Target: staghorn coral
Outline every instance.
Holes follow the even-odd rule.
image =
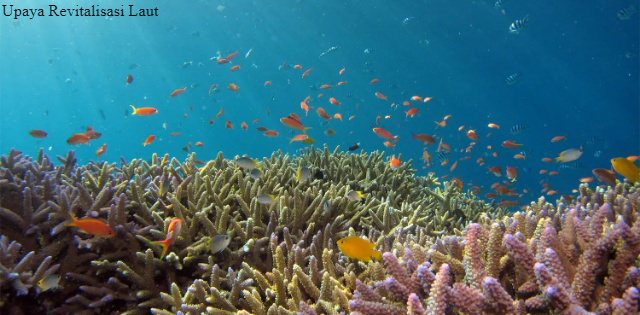
[[[435,177],[414,177],[410,162],[392,171],[379,152],[354,154],[328,150],[326,145],[323,150],[305,149],[297,156],[276,152],[261,162],[264,175],[256,180],[221,154],[198,170],[193,153],[182,163],[167,155],[110,164],[103,162],[77,166],[72,150],[66,157],[57,157],[63,165],[55,166],[40,151],[36,160],[13,151],[0,160],[0,222],[3,238],[22,244],[22,248],[11,249],[12,259],[0,260],[4,269],[13,270],[18,260],[48,261],[64,277],[56,294],[28,294],[17,301],[18,292],[10,281],[0,282],[4,312],[19,303],[44,304],[50,313],[187,314],[211,313],[216,314],[335,314],[352,311],[353,305],[372,305],[391,312],[419,314],[440,310],[471,313],[481,310],[491,313],[506,306],[520,312],[526,305],[516,289],[527,289],[528,298],[550,299],[570,293],[550,290],[575,279],[573,269],[558,283],[538,284],[535,264],[518,264],[516,254],[543,259],[545,251],[537,249],[527,256],[518,242],[511,240],[511,249],[501,245],[508,234],[522,244],[543,242],[556,251],[559,237],[542,233],[546,224],[560,232],[567,248],[560,257],[577,265],[586,252],[604,259],[618,253],[612,266],[625,269],[625,276],[611,277],[606,295],[594,278],[584,277],[595,284],[594,293],[614,310],[633,308],[636,292],[614,288],[613,283],[629,288],[639,282],[636,262],[630,258],[638,247],[632,242],[636,236],[638,193],[623,184],[608,192],[584,188],[575,213],[562,203],[554,207],[543,200],[531,205],[527,213],[506,218],[507,210],[485,203],[448,182],[440,185]],[[343,256],[334,244],[339,238],[358,235],[367,237],[386,253],[383,260],[393,277],[386,279],[383,263],[353,261]],[[65,226],[69,215],[103,219],[117,234],[111,239],[99,239]],[[149,242],[166,238],[168,224],[173,217],[182,219],[182,230],[164,258],[159,258],[161,248]],[[229,234],[232,243],[221,253],[208,253],[207,241],[219,234]],[[324,172],[326,178],[297,182],[294,174],[301,165]],[[594,200],[611,202],[611,210],[592,222]],[[614,243],[591,249],[583,236],[597,241],[615,230]],[[366,197],[363,203],[349,201],[344,195],[351,190],[363,190]],[[260,205],[255,197],[262,192],[277,195],[275,204]],[[607,225],[600,230],[591,226],[601,222],[616,222],[615,229]],[[27,285],[34,285],[27,272],[20,279]],[[485,296],[491,302],[488,306],[477,304]],[[392,262],[398,252],[404,254],[401,261]],[[624,218],[629,228],[618,227]],[[159,187],[170,185],[166,195]],[[547,302],[547,311],[558,303]],[[52,267],[42,274],[57,273]]]

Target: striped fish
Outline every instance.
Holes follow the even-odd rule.
[[[448,151],[442,151],[437,155],[436,160],[437,162],[441,163],[448,159],[447,158],[447,156],[451,153]]]
[[[628,8],[624,8],[619,11],[617,15],[618,16],[620,20],[626,20],[630,19],[631,16],[637,12],[637,10],[635,10],[633,6],[629,6]]]
[[[605,139],[601,137],[592,136],[594,137],[590,137],[586,142],[587,145],[592,145]]]
[[[514,84],[521,75],[520,73],[516,73],[512,75],[508,77],[507,76],[506,83],[509,85]]]
[[[529,22],[528,15],[521,19],[517,20],[513,22],[509,28],[509,31],[514,34],[518,34],[520,30],[524,27],[525,24]]]
[[[575,170],[584,169],[584,165],[582,163],[576,162],[572,162],[574,163],[569,163],[563,164],[558,167],[558,170]]]
[[[497,0],[494,6],[495,8],[499,8],[507,2],[507,0]]]
[[[525,130],[529,129],[529,127],[525,125],[515,125],[510,129],[510,133],[513,134],[518,134],[524,131]]]

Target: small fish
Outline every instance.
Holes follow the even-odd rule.
[[[620,20],[626,20],[630,19],[630,17],[638,11],[632,6],[627,7],[629,8],[624,8],[619,11],[617,15],[618,16]]]
[[[494,5],[495,8],[499,8],[506,3],[507,0],[497,0],[495,4]]]
[[[364,193],[363,195],[362,191],[358,191],[352,190],[346,194],[346,197],[350,200],[355,201],[359,201],[363,199],[364,197]]]
[[[104,144],[98,148],[96,152],[96,157],[100,157],[101,156],[105,153],[106,153],[107,145],[108,144]]]
[[[236,161],[236,165],[242,168],[249,170],[257,169],[259,170],[261,169],[257,161],[254,160],[250,158],[244,157],[239,157]]]
[[[263,174],[263,173],[260,169],[256,168],[253,168],[250,173],[250,177],[255,180],[256,180],[262,176]]]
[[[346,256],[353,259],[358,259],[366,261],[370,261],[372,256],[378,260],[380,260],[382,255],[380,251],[372,250],[376,246],[375,244],[356,236],[352,236],[350,237],[344,238],[337,241],[337,245],[342,253]]]
[[[306,167],[301,167],[298,171],[296,176],[296,180],[304,182],[305,181],[309,178],[310,174],[310,170],[309,168],[305,166]]]
[[[172,98],[177,96],[186,91],[186,87],[183,87],[185,88],[175,90],[171,93],[169,97]]]
[[[511,181],[511,182],[515,182],[517,178],[518,174],[516,169],[513,167],[508,167],[506,171],[507,178],[512,180]]]
[[[516,83],[516,82],[521,75],[520,73],[516,73],[512,75],[511,75],[506,79],[506,83],[509,85]]]
[[[237,94],[238,94],[238,92],[239,86],[233,83],[229,83],[227,87],[228,87],[228,89]]]
[[[58,287],[59,281],[61,280],[61,276],[53,274],[46,277],[45,277],[39,281],[37,285],[37,289],[38,293],[44,292]]]
[[[221,234],[223,235],[218,235],[209,240],[209,244],[208,246],[212,254],[214,254],[222,251],[227,248],[231,240],[229,236],[230,235]]]
[[[329,128],[327,128],[324,132],[324,134],[331,137],[336,135],[337,134],[333,129]]]
[[[569,163],[560,165],[558,168],[558,170],[575,170],[584,169],[584,165],[578,162],[573,161],[575,162],[571,163]]]
[[[29,131],[29,133],[32,137],[39,138],[43,138],[47,137],[48,134],[44,131],[40,130],[33,130]]]
[[[130,106],[133,110],[132,116],[133,115],[146,116],[150,116],[155,114],[158,113],[158,110],[154,108],[149,107],[141,108],[136,109],[133,105],[130,105]],[[125,115],[126,117],[126,113],[125,111]]]
[[[525,130],[529,129],[529,127],[525,125],[515,125],[510,129],[510,133],[513,134],[518,134],[524,131]]]
[[[73,215],[69,213],[70,218],[71,222],[65,225],[68,226],[75,227],[79,228],[82,232],[100,237],[110,238],[115,236],[115,232],[103,221],[99,219],[89,218],[76,219]]]
[[[353,144],[348,148],[349,150],[350,151],[354,151],[360,148],[360,142],[358,142]]]
[[[269,194],[259,194],[258,196],[257,194],[257,199],[258,203],[266,205],[270,205],[274,203],[275,201],[275,195]]]
[[[248,49],[250,50],[245,54],[245,59],[249,57],[252,51],[252,48]]]
[[[170,222],[167,228],[167,235],[164,241],[157,241],[151,242],[148,244],[160,245],[163,249],[160,258],[165,256],[169,246],[170,246],[176,242],[181,231],[181,224],[182,222],[180,218],[173,218]]]
[[[601,137],[599,137],[593,136],[595,137],[590,137],[586,142],[587,145],[592,145],[605,139]]]
[[[133,82],[133,78],[131,74],[128,74],[126,80],[126,84],[128,85],[132,83]]]
[[[322,171],[320,170],[319,170],[314,173],[314,179],[320,180],[324,180],[326,177]]]
[[[512,23],[509,28],[510,33],[514,34],[518,34],[520,30],[524,27],[525,24],[529,22],[528,15],[521,19],[517,20]]]
[[[76,133],[67,139],[67,144],[71,145],[75,145],[84,144],[89,145],[90,137],[83,133]]]
[[[311,127],[304,127],[302,123],[296,119],[290,116],[288,116],[280,119],[281,123],[288,127],[293,129],[300,130],[304,133],[306,134],[306,130],[313,128]]]
[[[145,146],[153,142],[155,139],[156,138],[155,135],[151,135],[146,138],[145,142],[143,142],[143,146]]]
[[[600,182],[604,182],[610,185],[616,185],[616,178],[613,172],[613,171],[607,169],[601,168],[597,168],[599,169],[593,169],[592,172]]]
[[[170,188],[171,182],[171,181],[168,177],[162,181],[160,187],[160,197],[163,198],[165,197]]]
[[[583,152],[582,147],[581,145],[580,149],[573,149],[566,150],[560,153],[558,157],[555,160],[556,162],[565,163],[574,161],[581,157],[581,156]]]
[[[316,142],[317,141],[313,138],[309,137],[307,139],[300,141],[304,144],[312,144]]]
[[[603,152],[599,150],[594,153],[594,157],[600,157],[603,153]]]

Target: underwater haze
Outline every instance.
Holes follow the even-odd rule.
[[[282,123],[281,119],[296,113],[315,147],[346,150],[358,142],[356,153],[380,150],[411,164],[421,177],[432,171],[437,177],[460,178],[466,187],[477,186],[480,195],[492,192],[491,184],[507,180],[506,168],[516,168],[518,177],[512,184],[522,205],[538,198],[541,190],[569,196],[581,180],[594,182],[592,168],[611,169],[611,158],[640,155],[638,58],[639,26],[636,1],[607,2],[502,0],[498,3],[491,1],[316,1],[312,0],[242,1],[30,1],[4,1],[0,25],[0,151],[7,152],[12,148],[34,157],[40,147],[50,156],[63,155],[73,149],[80,165],[95,160],[113,162],[168,154],[181,160],[192,152],[205,163],[221,152],[227,159],[242,154],[259,160],[279,150],[293,155],[312,144],[289,140],[304,133]],[[123,8],[127,17],[48,16],[51,3],[65,9],[95,5],[104,8]],[[46,16],[14,16],[8,5],[18,8],[43,8]],[[130,3],[141,9],[157,8],[157,16],[128,16]],[[582,155],[565,163],[554,162],[563,150]],[[149,116],[133,115],[133,108],[156,108],[158,113]],[[431,135],[436,143],[425,145],[411,133]],[[398,139],[386,139],[371,131],[376,126]],[[327,121],[316,113],[321,106],[333,118]],[[268,138],[258,127],[279,133]],[[82,144],[66,143],[76,133]],[[502,146],[505,140],[522,146],[513,148]],[[425,147],[431,158],[430,164],[423,161]],[[102,136],[86,135],[88,126]],[[307,115],[301,107],[301,101],[311,108]],[[476,141],[467,136],[470,130],[479,136]],[[500,177],[488,170],[500,166]],[[97,151],[104,143],[108,146],[99,157]],[[239,86],[236,92],[230,91],[229,83]],[[404,113],[417,108],[415,117]],[[143,146],[151,134],[156,139]],[[327,136],[329,127],[336,135]]]

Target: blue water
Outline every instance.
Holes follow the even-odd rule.
[[[108,152],[99,159],[113,162],[167,153],[182,160],[187,154],[180,149],[189,142],[203,141],[204,147],[190,147],[202,161],[214,158],[220,150],[229,158],[242,153],[258,159],[279,150],[293,154],[306,145],[288,142],[294,135],[278,121],[292,112],[304,117],[299,102],[311,94],[313,110],[302,121],[319,148],[326,142],[332,150],[339,144],[343,150],[357,141],[365,151],[381,150],[402,156],[403,162],[412,158],[420,176],[432,171],[484,187],[482,195],[497,178],[487,173],[487,166],[514,166],[520,171],[515,191],[531,190],[521,201],[525,203],[539,196],[540,180],[550,179],[551,188],[565,195],[578,186],[578,178],[589,177],[594,167],[610,168],[610,158],[639,154],[638,13],[625,21],[618,20],[617,12],[635,2],[598,3],[508,0],[503,6],[504,14],[490,1],[423,1],[409,4],[389,1],[300,1],[203,1],[191,4],[175,1],[51,1],[3,1],[21,8],[45,8],[51,3],[70,8],[94,4],[104,8],[122,8],[134,3],[137,8],[158,8],[159,17],[36,17],[32,19],[0,16],[0,150],[4,155],[11,147],[33,156],[41,146],[49,156],[62,155],[73,148],[81,164],[95,159],[96,148],[106,142]],[[411,139],[411,132],[441,136],[454,150],[446,167],[434,162],[434,169],[422,169],[422,143]],[[558,164],[542,163],[541,157],[556,157],[561,151],[585,144],[581,170],[564,170],[558,176],[539,175],[539,169],[557,170]],[[370,127],[378,115],[392,117],[381,121],[382,127],[401,138],[394,149],[386,148]],[[67,146],[67,137],[85,130],[88,125],[104,135],[89,146]],[[414,95],[434,97],[429,103],[415,103],[421,112],[414,118],[405,119],[406,105],[392,111],[390,103],[401,103]],[[239,51],[232,64],[242,66],[236,73],[210,60],[219,50],[223,56]],[[323,126],[314,109],[320,105],[332,115],[339,111],[344,119]],[[515,160],[512,156],[522,150],[501,148],[504,139],[522,143],[529,154],[526,160]],[[471,153],[459,153],[471,142],[458,127],[475,129],[480,138]],[[131,116],[130,104],[136,107],[156,107],[160,113],[149,117]],[[528,15],[530,20],[518,35],[508,33],[509,24]],[[258,125],[280,132],[280,136],[270,139],[255,130]],[[349,83],[329,90],[310,90],[311,85],[335,84],[341,80]],[[32,138],[27,131],[38,128],[50,133],[46,139]],[[530,128],[517,136],[508,132],[516,123]],[[485,153],[497,152],[498,157],[485,157],[486,166],[477,166],[476,160]],[[438,121],[451,114],[447,128],[436,130],[434,121]],[[507,85],[504,79],[517,72],[523,74],[515,84]],[[225,88],[229,82],[240,86],[238,96]],[[225,113],[211,125],[207,121],[223,107]],[[452,162],[467,155],[471,159],[460,161],[456,170],[449,172]],[[329,126],[339,134],[331,139],[322,133]],[[169,99],[172,90],[187,87],[187,92]],[[567,134],[567,140],[551,144],[551,137]],[[156,135],[156,140],[144,148],[142,144],[148,135]],[[592,146],[585,145],[590,136],[604,138]],[[210,84],[217,84],[220,92],[207,95]],[[329,104],[328,96],[343,102],[340,107]],[[333,46],[341,47],[319,59],[319,55]],[[373,93],[384,93],[390,101],[379,100]],[[301,73],[312,66],[314,70],[302,80]],[[498,123],[500,130],[488,129],[487,123]],[[128,73],[135,79],[131,85],[124,84]],[[235,125],[232,131],[224,127],[226,119]],[[250,125],[247,131],[239,129],[243,121]],[[179,66],[185,62],[194,62],[184,70]],[[376,77],[381,81],[374,86],[368,82]],[[170,132],[181,132],[181,136],[169,138]],[[429,152],[435,157],[436,146],[430,145]],[[278,70],[285,60],[287,71]],[[137,69],[129,70],[130,64],[140,64]],[[303,70],[291,68],[298,63]]]

